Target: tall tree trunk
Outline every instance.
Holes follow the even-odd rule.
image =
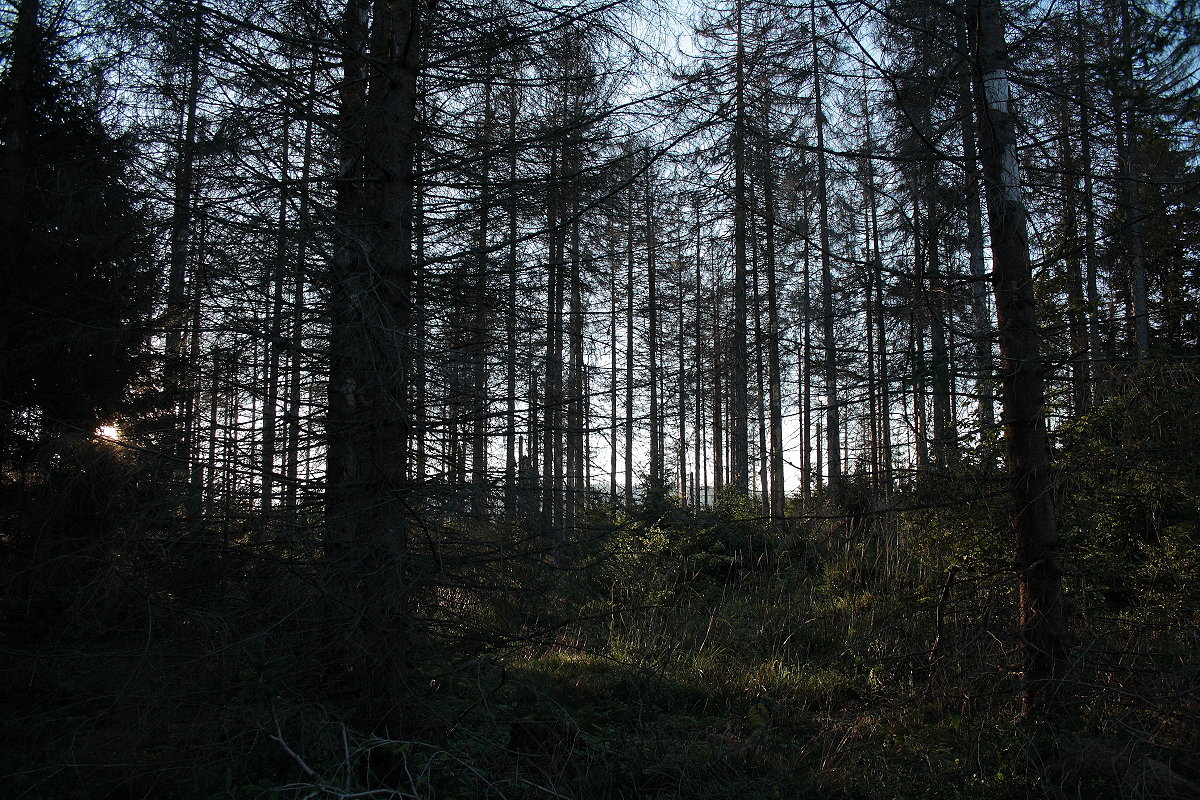
[[[867,159],[868,206],[864,221],[864,296],[863,300],[864,322],[864,331],[866,335],[866,374],[868,401],[868,435],[869,481],[873,491],[879,491],[881,474],[880,461],[880,410],[878,400],[878,383],[876,373],[876,336],[874,298],[874,281],[878,276],[874,267],[875,255],[872,250],[872,230],[869,204],[874,201],[870,199],[874,179],[869,166],[871,159]]]
[[[659,391],[658,338],[659,315],[657,285],[657,237],[655,225],[651,180],[648,175],[644,198],[645,228],[647,255],[646,269],[648,286],[647,301],[647,343],[649,398],[649,411],[648,418],[650,438],[649,467],[649,487],[656,492],[664,486],[662,428]]]
[[[931,350],[930,369],[933,392],[933,428],[934,462],[938,468],[944,470],[954,458],[955,442],[952,431],[952,379],[950,373],[951,358],[947,334],[947,321],[950,310],[945,302],[945,288],[942,280],[938,231],[934,221],[934,209],[931,203],[928,207],[928,238],[927,255],[929,271],[929,291],[927,295],[930,312],[930,342]]]
[[[812,312],[811,239],[809,221],[810,212],[807,189],[802,182],[801,191],[801,215],[805,228],[803,247],[802,338],[797,370],[801,400],[801,429],[802,441],[801,490],[804,509],[808,510],[812,499],[813,481],[813,459],[812,358]]]
[[[610,416],[610,459],[609,482],[609,502],[615,505],[617,501],[617,483],[619,430],[618,419],[618,399],[619,375],[617,329],[618,308],[617,275],[621,266],[620,252],[616,246],[615,224],[611,216],[608,220],[608,239],[611,249],[611,261],[609,273],[609,345],[610,361],[609,394]]]
[[[677,396],[677,449],[679,504],[685,508],[688,504],[688,459],[687,422],[688,417],[687,394],[687,377],[685,357],[686,331],[685,308],[685,272],[687,261],[685,250],[687,238],[681,237],[677,243],[676,309],[677,340],[676,345],[676,382],[675,389]]]
[[[765,259],[767,306],[767,357],[768,381],[770,516],[777,533],[785,533],[785,489],[784,476],[781,360],[780,356],[779,289],[777,274],[776,239],[775,179],[773,173],[771,141],[769,135],[763,145],[763,207],[765,227]],[[769,103],[765,112],[769,124],[770,108]]]
[[[1027,714],[1048,711],[1067,671],[1067,632],[1061,588],[1061,569],[1046,434],[1043,378],[1028,239],[1027,216],[1017,158],[1016,119],[1010,107],[1009,64],[1002,13],[998,0],[972,0],[976,30],[975,59],[981,156],[984,169],[993,258],[993,278],[1003,364],[1003,404],[1014,514],[1018,577],[1020,581],[1020,619],[1024,661],[1023,707]]]
[[[731,351],[728,355],[729,383],[731,391],[731,483],[737,492],[743,495],[748,494],[749,476],[747,370],[746,360],[747,348],[746,300],[747,286],[747,196],[745,151],[748,132],[745,103],[746,73],[742,2],[738,0],[736,14],[736,56],[735,111],[733,139],[735,181],[734,190],[734,235],[733,338]]]
[[[476,270],[472,289],[473,319],[470,332],[471,398],[471,512],[477,518],[484,516],[488,487],[487,433],[490,408],[488,386],[489,302],[487,291],[489,272],[489,234],[491,219],[493,189],[491,181],[494,115],[494,88],[489,75],[484,87],[484,114],[479,146],[483,155],[479,163],[480,179],[476,236]]]
[[[277,452],[280,373],[284,342],[283,335],[285,306],[284,299],[289,251],[288,221],[290,161],[290,138],[291,122],[290,113],[284,112],[280,149],[281,168],[275,256],[268,282],[272,289],[269,335],[266,345],[268,363],[265,384],[262,431],[260,502],[261,509],[265,512],[271,509],[274,497],[275,464]]]
[[[694,197],[696,236],[695,240],[694,289],[695,306],[693,324],[694,346],[694,383],[696,391],[694,451],[695,475],[693,481],[695,487],[695,504],[697,508],[708,505],[711,501],[709,491],[705,407],[705,400],[702,342],[705,338],[702,308],[702,265],[703,261],[702,222],[702,208],[698,192]]]
[[[1088,346],[1082,251],[1083,247],[1079,232],[1078,195],[1078,165],[1071,135],[1071,119],[1069,102],[1064,99],[1059,108],[1062,130],[1059,146],[1059,156],[1062,164],[1061,189],[1063,201],[1061,242],[1067,294],[1067,311],[1070,347],[1070,364],[1071,410],[1074,417],[1079,418],[1089,406],[1088,391],[1090,372],[1087,360]]]
[[[197,0],[190,20],[188,82],[181,117],[181,127],[173,179],[172,210],[170,228],[170,262],[164,323],[165,341],[164,394],[173,409],[172,429],[169,436],[168,454],[181,474],[187,476],[189,488],[185,505],[188,518],[195,520],[200,514],[202,501],[191,478],[193,466],[187,433],[188,419],[187,409],[196,402],[189,396],[194,382],[188,375],[187,354],[185,350],[188,326],[187,268],[193,241],[193,210],[199,90],[201,85],[200,58],[204,5]],[[198,298],[199,285],[191,287]]]
[[[311,230],[309,181],[313,159],[313,122],[311,118],[305,120],[304,145],[300,174],[298,218],[300,233],[292,267],[291,304],[288,392],[286,411],[286,431],[287,451],[285,459],[285,476],[284,505],[290,522],[294,522],[298,511],[298,493],[301,440],[301,406],[303,394],[303,355],[305,310],[307,247]],[[315,94],[316,70],[310,70],[309,91]]]
[[[40,0],[19,0],[16,7],[17,18],[11,35],[10,46],[9,69],[5,89],[7,94],[5,112],[3,165],[12,180],[20,180],[27,167],[25,157],[33,112],[33,98],[32,93],[36,68],[42,49],[38,18],[40,11]]]
[[[565,528],[568,533],[574,529],[577,508],[581,502],[586,485],[585,476],[587,459],[585,441],[586,393],[586,366],[584,358],[584,307],[580,223],[580,204],[577,189],[571,188],[569,335],[568,349],[569,353],[568,383],[566,404],[569,411],[567,426],[567,460],[568,466]],[[572,172],[578,172],[578,165],[573,163]]]
[[[352,660],[357,662],[370,710],[378,721],[393,715],[407,661],[410,637],[408,524],[409,476],[412,285],[417,82],[420,58],[420,2],[416,0],[374,0],[367,53],[367,7],[358,0],[347,5],[344,30],[345,72],[342,87],[343,180],[339,184],[338,218],[343,240],[332,265],[328,434],[326,563],[330,578],[330,596],[342,604],[351,627]],[[364,73],[369,82],[365,96],[360,84]]]
[[[507,297],[505,312],[506,382],[505,473],[505,512],[511,519],[515,513],[518,470],[516,393],[517,389],[517,323],[518,277],[517,261],[518,245],[518,206],[519,200],[517,180],[518,162],[518,148],[510,146],[508,158],[507,251],[506,271]],[[514,73],[513,82],[509,84],[507,137],[510,142],[516,141],[519,96]]]
[[[563,426],[562,422],[563,378],[562,351],[563,326],[562,313],[564,294],[563,268],[564,248],[562,224],[563,219],[561,191],[562,153],[556,149],[550,155],[549,195],[547,207],[548,258],[547,271],[547,301],[544,398],[545,418],[543,437],[543,525],[556,556],[560,555],[561,534],[563,471]]]
[[[754,403],[757,432],[758,458],[758,471],[756,482],[759,492],[759,498],[764,518],[771,519],[771,512],[769,488],[769,449],[767,443],[767,422],[764,405],[767,401],[767,384],[764,373],[765,361],[763,349],[765,338],[762,323],[762,289],[760,285],[761,255],[756,234],[751,240],[751,269],[752,285],[751,290],[754,345],[753,350],[756,394]],[[757,219],[757,208],[751,207],[751,219]]]
[[[874,275],[876,343],[878,348],[878,375],[880,451],[884,495],[890,493],[893,486],[891,423],[891,397],[884,294],[885,286],[877,199],[872,180],[870,187],[869,209],[873,249],[872,271]]]
[[[626,215],[625,246],[626,268],[625,361],[624,473],[624,491],[625,501],[628,505],[633,502],[634,489],[633,476],[634,444],[634,345],[635,297],[634,271],[635,267],[634,214],[635,205],[631,185],[626,194]]]
[[[415,465],[412,471],[417,486],[423,486],[428,474],[429,445],[430,385],[428,378],[429,358],[429,344],[425,336],[418,335],[412,339],[412,385],[411,390],[415,405],[413,433],[415,454]],[[414,168],[417,178],[413,214],[413,250],[415,259],[412,279],[413,303],[412,330],[424,331],[429,321],[426,301],[429,295],[428,278],[425,268],[425,237],[424,210],[426,201],[424,183],[419,177],[423,170],[423,160],[419,149],[414,158]]]
[[[723,329],[720,311],[723,299],[719,268],[714,264],[714,291],[712,313],[713,346],[714,350],[712,369],[712,393],[713,403],[712,414],[713,486],[714,496],[723,488],[725,472],[725,435],[722,373],[724,369],[723,359],[724,351]]]
[[[1103,351],[1099,319],[1100,302],[1095,245],[1097,236],[1093,178],[1095,171],[1092,150],[1091,111],[1092,100],[1087,91],[1088,60],[1082,0],[1075,0],[1075,86],[1080,116],[1080,151],[1083,173],[1084,250],[1089,352],[1089,402],[1093,405],[1107,395],[1101,358]]]
[[[4,146],[0,159],[0,178],[13,184],[10,196],[15,199],[23,196],[28,172],[26,153],[33,109],[33,81],[41,48],[38,21],[41,0],[20,0],[16,9],[17,18],[11,34],[7,80],[2,88],[6,102],[3,110],[5,121],[3,132]],[[7,402],[0,402],[0,465],[4,462],[8,452],[15,411]],[[0,315],[0,353],[5,352],[13,323],[4,315]],[[0,273],[0,285],[11,287],[16,277],[5,270]]]
[[[961,118],[960,129],[964,164],[965,204],[967,234],[966,241],[969,263],[975,370],[975,391],[978,403],[981,433],[986,434],[995,429],[992,372],[992,340],[991,319],[987,299],[984,241],[978,169],[978,150],[975,135],[975,118],[970,65],[964,61],[963,68],[959,70],[958,112]],[[968,54],[966,18],[955,26],[957,48],[965,59]]]
[[[824,352],[824,379],[826,395],[826,424],[828,471],[828,498],[836,506],[841,501],[841,479],[840,412],[833,290],[829,227],[827,163],[824,135],[825,126],[822,78],[819,56],[816,22],[816,6],[810,5],[814,92],[818,179],[819,234],[820,240],[822,310],[822,344]]]
[[[1124,153],[1118,153],[1124,168],[1123,238],[1130,267],[1133,310],[1133,341],[1136,360],[1143,360],[1149,356],[1149,327],[1144,250],[1145,245],[1144,220],[1141,193],[1140,137],[1137,106],[1139,89],[1135,74],[1133,44],[1134,39],[1131,0],[1124,0],[1120,7],[1125,86],[1124,106],[1122,110],[1122,123],[1124,127]]]
[[[913,253],[917,300],[910,308],[910,351],[914,357],[913,380],[913,431],[916,470],[920,473],[927,471],[930,462],[926,399],[926,379],[928,371],[928,363],[925,341],[925,318],[928,311],[926,277],[926,243],[917,186],[912,188],[913,202]]]

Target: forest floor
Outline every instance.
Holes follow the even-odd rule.
[[[1042,721],[1021,718],[1013,580],[991,540],[949,529],[889,521],[845,535],[832,549],[815,525],[777,541],[727,508],[702,518],[660,509],[641,518],[616,521],[574,571],[534,565],[511,583],[522,588],[501,602],[469,601],[461,589],[425,622],[440,637],[427,640],[393,727],[370,730],[333,652],[338,633],[314,627],[279,573],[265,583],[279,593],[225,614],[206,616],[199,598],[154,596],[127,622],[145,638],[115,649],[102,627],[71,631],[33,651],[5,652],[11,712],[0,725],[7,798],[480,798],[600,800],[814,798],[1200,798],[1200,616],[1165,545],[1124,581],[1068,582],[1077,670],[1063,685],[1059,714]]]

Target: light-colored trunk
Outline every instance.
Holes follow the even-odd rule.
[[[1061,569],[1047,440],[1043,378],[1028,239],[1028,222],[1017,158],[1016,118],[1010,106],[1009,61],[999,0],[972,0],[978,40],[974,43],[981,157],[984,169],[994,268],[993,277],[1002,361],[1002,392],[1009,471],[1014,504],[1013,526],[1016,543],[1024,681],[1023,706],[1026,713],[1045,713],[1053,704],[1067,670],[1067,632],[1061,587]]]

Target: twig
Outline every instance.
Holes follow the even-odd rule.
[[[278,743],[288,756],[294,760],[308,777],[315,780],[319,780],[317,773],[306,763],[302,757],[292,750],[283,738],[280,726],[277,718],[272,714],[276,730],[276,735],[268,734],[269,737]]]

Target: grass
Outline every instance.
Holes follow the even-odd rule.
[[[649,800],[1099,798],[1200,797],[1199,617],[1192,601],[1196,561],[1182,534],[1167,539],[1131,573],[1101,569],[1067,586],[1075,638],[1074,715],[1051,726],[1019,718],[1014,588],[999,536],[944,515],[881,515],[853,532],[814,522],[777,541],[736,507],[731,512],[618,519],[619,536],[598,530],[567,571],[533,558],[517,578],[485,591],[488,566],[458,577],[452,612],[431,605],[397,728],[372,728],[336,655],[339,631],[322,627],[320,598],[293,580],[265,584],[290,587],[283,601],[254,582],[226,582],[240,596],[220,614],[148,605],[123,584],[115,585],[111,608],[126,608],[130,637],[120,648],[101,636],[82,646],[75,630],[61,633],[61,649],[8,659],[10,684],[22,688],[1,728],[7,786],[14,798],[345,798]],[[146,640],[133,635],[147,629],[165,632]],[[754,558],[738,549],[754,541]]]

